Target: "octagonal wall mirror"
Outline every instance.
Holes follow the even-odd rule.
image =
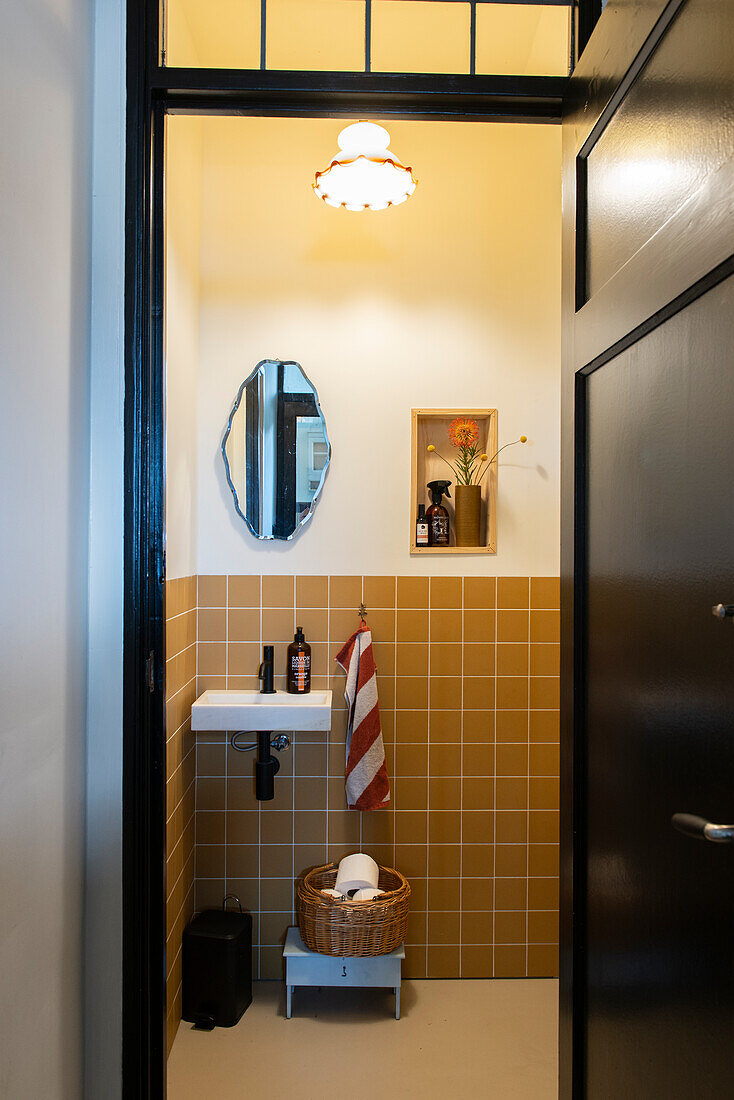
[[[299,364],[292,361],[262,360],[240,387],[231,411],[221,447],[228,482],[237,512],[255,537],[262,540],[290,540],[310,518],[323,485],[331,454],[325,421],[316,390]]]

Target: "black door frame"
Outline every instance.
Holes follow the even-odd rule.
[[[123,698],[123,1096],[132,1100],[165,1097],[166,1027],[165,920],[165,615],[163,355],[163,162],[165,115],[170,112],[335,117],[375,116],[425,120],[560,122],[567,77],[449,76],[440,75],[222,70],[162,67],[160,63],[160,17],[158,0],[128,0],[125,249],[125,536]],[[574,55],[584,46],[601,11],[601,0],[571,0]]]

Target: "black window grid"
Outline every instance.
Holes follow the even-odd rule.
[[[468,56],[468,72],[470,76],[476,75],[477,21],[477,8],[479,4],[493,4],[547,7],[551,6],[572,8],[575,0],[421,0],[425,3],[457,3],[469,8],[469,34],[467,46]],[[362,0],[364,7],[364,71],[367,75],[372,72],[372,0]],[[267,70],[267,32],[268,0],[260,0],[260,70]],[[166,21],[165,16],[166,0],[161,0],[161,64],[166,65],[165,31]],[[574,20],[572,19],[569,46],[569,73],[573,65],[574,49]]]

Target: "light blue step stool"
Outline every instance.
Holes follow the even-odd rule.
[[[286,1015],[289,1020],[292,1015],[292,993],[296,986],[327,987],[366,987],[393,988],[395,995],[395,1019],[400,1019],[401,963],[405,956],[404,945],[400,945],[390,954],[364,958],[348,957],[333,957],[311,951],[304,944],[297,927],[289,927],[283,952],[286,972]]]

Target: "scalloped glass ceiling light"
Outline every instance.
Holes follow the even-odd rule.
[[[337,139],[339,151],[324,172],[316,172],[313,188],[317,196],[330,206],[341,207],[351,211],[380,210],[402,203],[413,194],[416,184],[411,168],[406,166],[389,150],[390,136],[386,129],[374,123],[361,121],[349,125],[340,132]]]

